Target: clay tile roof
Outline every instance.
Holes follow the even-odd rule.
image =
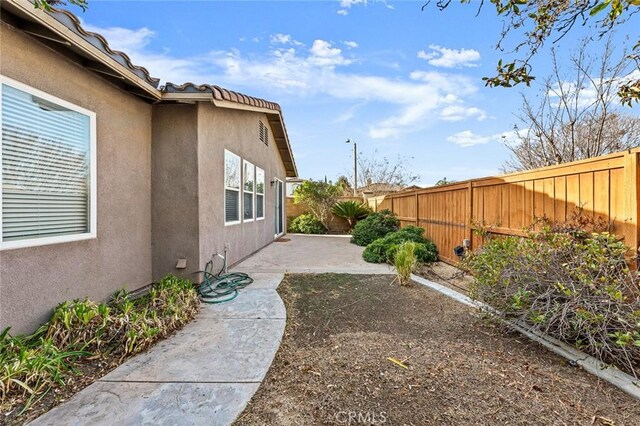
[[[105,38],[99,34],[85,30],[76,16],[65,10],[53,9],[46,12],[51,16],[92,45],[108,55],[117,62],[131,71],[155,89],[157,89],[160,81],[158,78],[151,77],[148,70],[141,66],[134,65],[128,55],[123,52],[111,49]]]
[[[253,97],[225,89],[219,86],[206,84],[198,85],[191,83],[185,83],[181,85],[177,85],[169,82],[167,83],[159,89],[164,93],[211,93],[215,100],[222,100],[251,106],[264,108],[276,111],[281,112],[279,104],[262,99]]]

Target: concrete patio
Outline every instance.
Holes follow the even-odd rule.
[[[232,301],[216,305],[204,305],[197,318],[169,339],[161,342],[146,352],[132,358],[67,401],[29,424],[34,425],[117,425],[164,424],[196,425],[201,424],[228,425],[242,412],[264,378],[279,347],[286,323],[286,309],[276,291],[286,272],[387,273],[393,272],[387,265],[375,265],[364,262],[361,256],[363,248],[350,244],[348,237],[288,235],[240,263],[233,269],[247,273],[256,281],[245,289]]]

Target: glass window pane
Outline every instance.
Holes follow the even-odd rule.
[[[240,188],[240,157],[230,152],[225,150],[225,187],[229,188],[238,189]]]
[[[244,190],[246,191],[253,192],[254,188],[254,179],[255,169],[254,165],[250,163],[245,161],[244,164]]]
[[[52,102],[3,83],[2,88],[2,240],[9,241],[64,235],[82,234],[90,231],[90,140],[91,120],[89,116],[58,105]]]
[[[243,207],[244,205],[244,211],[243,218],[247,220],[252,219],[253,219],[253,193],[244,192],[244,202]]]
[[[239,191],[226,189],[225,192],[225,222],[234,222],[240,220],[239,215]]]
[[[265,188],[265,175],[264,170],[260,169],[261,168],[256,168],[256,193],[260,194],[264,194]]]

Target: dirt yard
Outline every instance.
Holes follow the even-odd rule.
[[[287,307],[288,320],[282,344],[264,382],[236,423],[242,425],[379,424],[404,425],[636,425],[640,424],[640,403],[626,394],[588,374],[519,335],[507,333],[479,317],[477,312],[417,284],[408,289],[391,283],[393,276],[328,274],[310,275],[287,275],[278,290]],[[389,358],[397,360],[407,368],[392,362]]]

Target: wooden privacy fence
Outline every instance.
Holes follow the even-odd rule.
[[[389,209],[398,215],[402,225],[416,225],[424,228],[426,237],[434,241],[440,253],[441,260],[454,263],[458,260],[453,253],[454,246],[462,245],[463,239],[470,239],[472,248],[478,248],[483,240],[473,232],[473,224],[481,223],[492,228],[489,232],[504,235],[526,235],[524,229],[532,225],[536,218],[545,216],[552,221],[568,222],[575,210],[582,209],[583,214],[602,218],[610,222],[612,232],[622,237],[627,246],[637,249],[639,244],[639,169],[638,164],[640,149],[518,173],[469,180],[447,185],[404,192],[387,196],[378,206],[378,210]]]
[[[309,211],[303,205],[294,203],[294,199],[291,197],[286,197],[287,230],[291,220],[296,217],[302,214],[309,213]],[[329,232],[344,233],[349,232],[349,227],[348,222],[344,219],[331,214],[329,226]],[[343,196],[345,197],[338,197],[337,202],[344,201],[352,201],[363,202],[363,198],[361,197]]]

